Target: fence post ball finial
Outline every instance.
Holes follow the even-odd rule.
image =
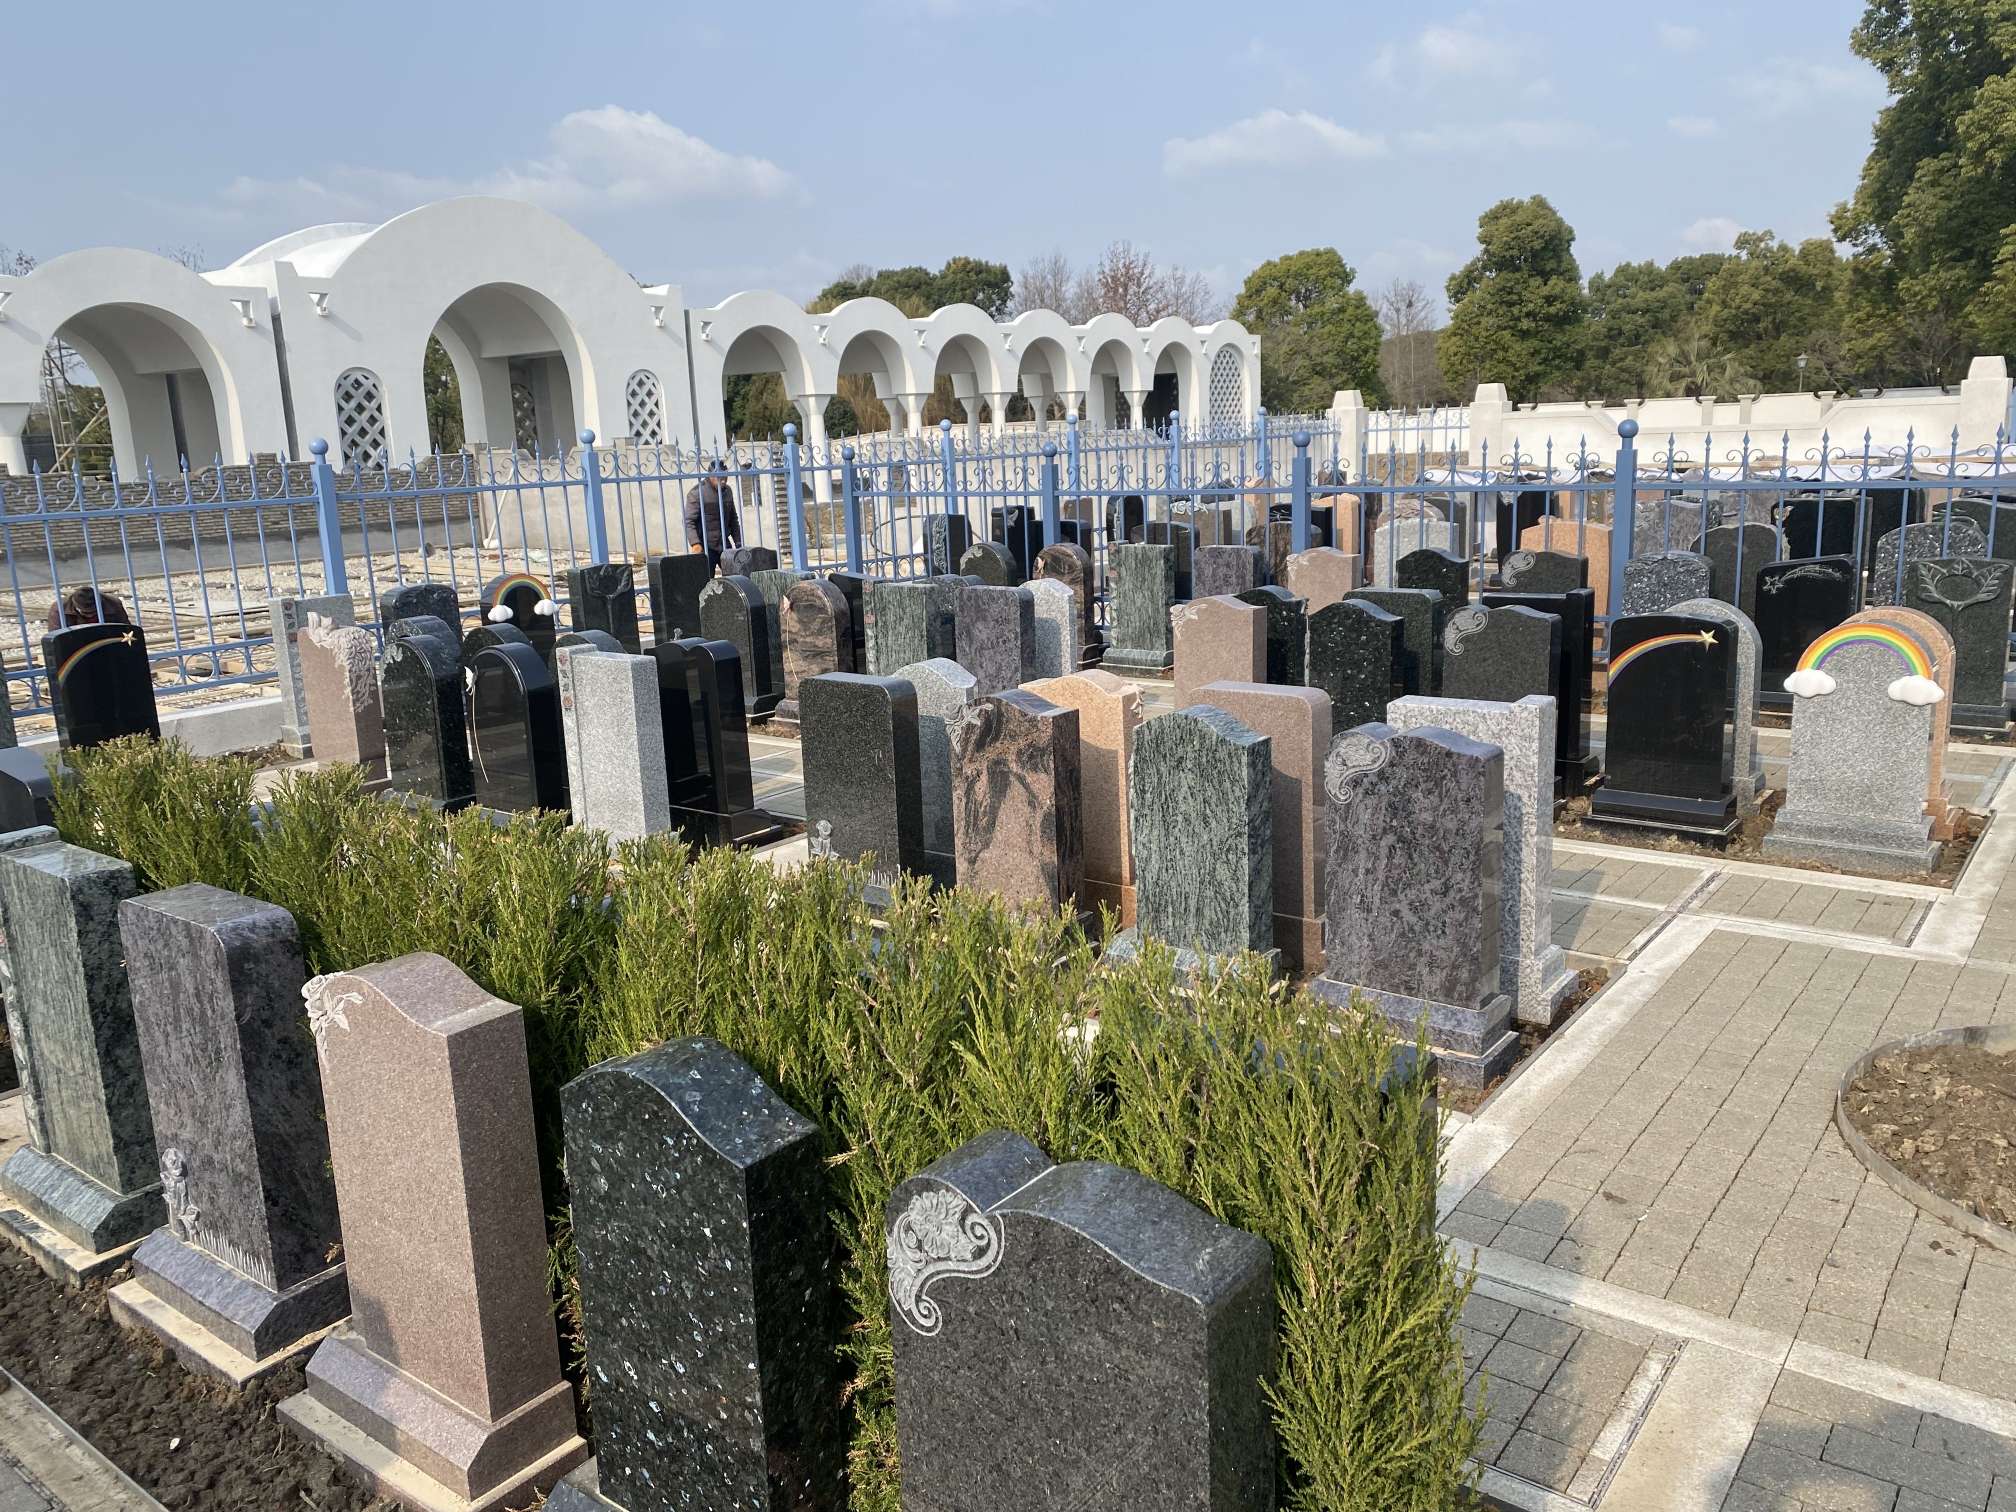
[[[795,423],[787,422],[783,428],[783,434],[787,441],[796,439],[798,432]]]
[[[596,437],[594,430],[585,428],[579,432],[580,443],[585,446],[591,446],[595,443]]]
[[[949,417],[941,419],[940,424],[941,431],[946,432],[950,432],[952,428],[952,423]]]
[[[1620,423],[1619,430],[1620,436],[1628,440],[1636,436],[1641,428],[1635,419],[1627,418]]]
[[[853,461],[856,454],[853,444],[850,442],[842,445],[841,452],[843,460],[849,462]]]
[[[1054,459],[1059,451],[1055,441],[1045,441],[1042,448],[1042,455],[1047,459]]]
[[[1309,446],[1311,439],[1310,433],[1305,429],[1299,429],[1292,435],[1293,444],[1298,448],[1305,448]]]
[[[315,437],[309,444],[309,449],[312,455],[319,460],[326,457],[330,445],[325,438]]]

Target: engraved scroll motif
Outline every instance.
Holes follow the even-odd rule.
[[[1802,578],[1811,577],[1830,582],[1841,582],[1846,575],[1841,568],[1815,563],[1807,563],[1771,577],[1762,583],[1762,591],[1768,594],[1778,594],[1787,583]]]
[[[1451,618],[1444,632],[1443,640],[1444,648],[1449,655],[1460,656],[1464,651],[1464,642],[1483,630],[1488,622],[1487,611],[1480,607],[1472,606],[1459,611]]]
[[[308,981],[302,988],[310,1028],[315,1038],[319,1060],[325,1054],[327,1034],[332,1027],[348,1032],[346,1007],[363,1002],[361,993],[345,993],[332,998],[328,990],[330,979],[326,976],[316,976]]]
[[[1501,569],[1501,581],[1508,587],[1515,585],[1519,579],[1534,566],[1537,559],[1536,553],[1528,551],[1517,551],[1507,557]]]
[[[998,1220],[988,1218],[957,1192],[929,1188],[916,1194],[890,1230],[887,1242],[891,1301],[897,1313],[914,1332],[926,1337],[936,1336],[944,1324],[943,1311],[927,1293],[935,1282],[950,1275],[979,1280],[995,1272],[1003,1256],[1003,1237]]]
[[[1992,601],[2001,594],[2009,568],[2005,565],[1968,564],[1954,565],[1923,561],[1915,563],[1920,591],[1957,612],[1978,604]]]
[[[1332,801],[1340,805],[1348,805],[1354,800],[1360,779],[1385,767],[1391,759],[1391,744],[1368,735],[1353,733],[1341,738],[1333,747],[1325,764],[1325,788]]]
[[[1203,605],[1195,601],[1177,606],[1172,611],[1172,632],[1180,630],[1200,614]]]

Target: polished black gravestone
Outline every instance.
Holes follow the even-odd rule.
[[[782,830],[774,816],[755,806],[739,652],[727,641],[695,637],[674,643],[685,656],[689,701],[704,778],[691,804],[681,804],[675,787],[671,816],[684,837],[692,842],[706,844],[759,844],[777,837]]]
[[[521,631],[509,623],[480,623],[469,630],[462,636],[460,644],[460,659],[465,669],[473,669],[477,653],[492,647],[507,645],[531,646],[531,640]]]
[[[1142,543],[1146,512],[1145,498],[1137,494],[1124,495],[1109,495],[1106,501],[1106,532],[1108,544]]]
[[[954,601],[956,658],[975,678],[977,698],[1018,686],[1032,676],[1035,646],[1035,596],[1024,586],[967,585],[957,588]]]
[[[1430,547],[1417,549],[1400,556],[1395,566],[1394,586],[1403,589],[1423,589],[1437,591],[1442,595],[1445,614],[1451,614],[1469,600],[1470,564],[1469,559]]]
[[[704,805],[710,790],[708,767],[709,738],[701,722],[701,707],[693,691],[695,672],[690,665],[693,654],[679,641],[656,644],[649,653],[656,665],[662,740],[666,758],[668,798],[674,808]]]
[[[1301,686],[1305,684],[1307,665],[1307,602],[1277,584],[1267,584],[1234,595],[1239,601],[1261,607],[1266,611],[1266,682],[1284,686]]]
[[[633,567],[626,562],[598,564],[569,570],[567,574],[571,621],[576,630],[599,629],[613,636],[628,654],[636,655],[642,652]]]
[[[1016,560],[1007,547],[995,541],[979,541],[971,544],[960,559],[956,569],[960,575],[976,578],[985,585],[999,587],[1017,586],[1022,580]]]
[[[1588,587],[1588,558],[1545,550],[1518,550],[1503,558],[1498,579],[1503,590],[1524,595],[1561,594]]]
[[[699,596],[713,575],[713,568],[704,552],[660,555],[649,559],[646,566],[648,596],[655,644],[665,645],[681,637],[697,634],[699,630]]]
[[[427,637],[459,649],[461,638],[455,622],[429,614],[413,614],[384,625],[382,629],[383,642],[387,645],[417,637]]]
[[[86,749],[133,734],[159,738],[160,727],[144,633],[137,625],[90,623],[69,626],[46,635],[41,643],[59,745],[63,749]]]
[[[343,1264],[330,1258],[341,1240],[317,1057],[321,1036],[341,1029],[304,1017],[302,994],[308,975],[293,917],[274,905],[199,883],[124,901],[119,919],[158,1152],[167,1224],[147,1237],[133,1258],[134,1280],[111,1293],[113,1314],[172,1340],[176,1323],[193,1327],[238,1356],[227,1373],[238,1381],[350,1312]]]
[[[1096,619],[1096,576],[1090,555],[1082,546],[1068,542],[1060,542],[1044,548],[1036,558],[1036,576],[1060,582],[1071,588],[1078,611],[1083,662],[1088,665],[1096,661],[1104,651],[1104,640]]]
[[[469,754],[464,676],[455,645],[428,634],[409,634],[387,642],[380,669],[389,786],[396,791],[407,792],[449,811],[473,801],[474,781]]]
[[[773,662],[769,636],[769,617],[763,595],[754,582],[745,576],[727,575],[710,582],[700,595],[701,637],[735,646],[743,688],[746,719],[760,719],[770,715],[782,698],[782,687],[771,680]]]
[[[675,1512],[703,1508],[842,1512],[850,1423],[834,1341],[842,1315],[823,1145],[817,1126],[780,1099],[749,1066],[716,1040],[686,1037],[591,1070],[562,1089],[562,1101],[590,1389],[595,1403],[595,1460],[571,1473],[545,1502],[549,1512]]]
[[[879,580],[872,575],[840,571],[827,573],[827,580],[842,594],[848,608],[851,645],[850,670],[865,670],[867,664],[865,603],[870,586]]]
[[[917,696],[911,684],[900,678],[834,672],[808,679],[799,687],[803,729],[801,759],[806,820],[816,854],[852,861],[872,854],[885,889],[896,872],[926,873]]]
[[[1403,620],[1367,602],[1349,599],[1324,606],[1308,618],[1307,686],[1325,692],[1331,700],[1331,729],[1349,729],[1366,722],[1384,720],[1387,702],[1403,695]]]
[[[993,539],[1006,548],[1013,560],[1015,576],[1009,580],[1016,585],[1025,582],[1035,575],[1036,560],[1046,543],[1040,511],[1025,505],[995,506],[990,515]]]
[[[1861,570],[1852,555],[1837,555],[1817,558],[1784,560],[1766,565],[1758,575],[1755,618],[1760,644],[1760,706],[1783,711],[1792,708],[1793,695],[1785,690],[1784,682],[1795,670],[1807,646],[1856,612]]]
[[[2009,714],[2005,683],[2008,669],[2012,590],[2016,569],[2010,562],[1955,557],[1913,560],[1906,565],[1903,606],[1930,615],[1947,633],[1955,644],[1951,722],[1954,727],[1997,733],[2007,726]]]
[[[460,601],[454,585],[432,582],[396,585],[379,596],[380,626],[389,634],[392,626],[401,621],[418,617],[433,617],[448,625],[452,638],[459,641],[461,622]]]
[[[1458,699],[1513,702],[1530,695],[1546,695],[1560,701],[1562,622],[1560,616],[1520,606],[1491,607],[1472,605],[1459,609],[1444,625],[1442,697]]]
[[[1853,557],[1856,550],[1859,495],[1849,494],[1821,496],[1805,494],[1787,500],[1780,518],[1786,550],[1802,558]]]
[[[1256,548],[1240,544],[1200,545],[1193,555],[1192,599],[1201,599],[1214,596],[1233,596],[1256,587],[1260,581],[1261,554]]]
[[[1518,542],[1527,528],[1538,523],[1547,514],[1548,494],[1544,489],[1533,489],[1515,494],[1497,493],[1494,520],[1494,559],[1501,564],[1518,551]]]
[[[943,576],[956,573],[972,542],[971,523],[961,514],[933,514],[925,518],[924,531],[927,574],[934,576]]]
[[[553,670],[529,643],[488,647],[476,655],[471,670],[470,714],[475,798],[480,805],[501,813],[540,809],[567,813],[569,806],[566,755],[563,742],[558,687]]]
[[[720,559],[720,569],[723,576],[750,576],[759,571],[776,570],[779,565],[779,556],[773,548],[745,545],[724,550]]]
[[[1272,1373],[1275,1327],[1272,1254],[1264,1240],[1216,1222],[1174,1192],[1138,1174],[1099,1162],[1055,1165],[1020,1135],[996,1131],[971,1141],[896,1188],[889,1201],[886,1230],[903,1505],[940,1512],[1266,1512],[1274,1506],[1275,1448],[1265,1387]]]
[[[53,782],[46,757],[41,752],[9,747],[0,750],[0,835],[53,823]]]
[[[1711,563],[1711,595],[1739,608],[1745,615],[1755,619],[1759,572],[1782,555],[1783,541],[1776,528],[1764,523],[1717,526],[1706,531],[1703,552]]]
[[[606,632],[598,630],[560,632],[556,637],[556,650],[580,647],[610,654],[628,654],[617,640]]]
[[[1436,590],[1408,589],[1357,589],[1346,596],[1346,601],[1363,601],[1402,619],[1401,681],[1403,695],[1433,695],[1438,689],[1442,636],[1445,613],[1442,597]]]
[[[1724,718],[1735,673],[1735,638],[1718,622],[1691,616],[1665,614],[1619,617],[1610,627],[1604,781],[1591,798],[1592,819],[1718,836],[1732,832],[1737,822],[1729,731]]]
[[[1557,696],[1556,775],[1561,796],[1578,796],[1600,773],[1600,761],[1591,749],[1591,717],[1596,623],[1594,590],[1584,588],[1557,594],[1492,592],[1481,595],[1480,602],[1487,607],[1518,606],[1560,617],[1560,675]]]
[[[543,661],[551,664],[557,631],[557,609],[547,583],[531,574],[522,573],[502,575],[485,586],[480,599],[480,623],[487,626],[512,627],[523,634]]]
[[[1147,544],[1164,544],[1176,547],[1175,572],[1175,596],[1177,602],[1189,602],[1193,596],[1196,529],[1191,525],[1183,522],[1151,521],[1144,526],[1143,539]]]
[[[747,575],[762,599],[769,656],[768,683],[781,700],[787,690],[783,628],[784,602],[791,588],[801,581],[816,580],[816,573],[791,569],[766,569]]]

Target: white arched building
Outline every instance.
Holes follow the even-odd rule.
[[[840,374],[868,374],[896,424],[918,429],[925,400],[943,375],[976,423],[984,406],[998,428],[1018,391],[1042,417],[1052,400],[1096,425],[1116,422],[1121,399],[1136,422],[1159,377],[1171,377],[1185,418],[1232,424],[1250,419],[1259,391],[1259,343],[1231,319],[1200,327],[1165,319],[1144,330],[1113,314],[1074,327],[1047,310],[999,323],[969,304],[913,320],[882,300],[863,299],[815,316],[779,293],[745,292],[706,309],[686,310],[677,285],[640,285],[588,239],[548,212],[514,201],[466,197],[422,207],[379,225],[320,225],[273,240],[215,272],[198,274],[152,254],[108,248],[63,256],[22,277],[0,277],[0,467],[24,471],[23,427],[40,394],[42,354],[58,337],[80,353],[104,386],[118,467],[248,462],[255,453],[302,455],[317,436],[348,466],[429,451],[424,365],[429,338],[439,338],[457,374],[465,433],[471,445],[559,452],[587,428],[604,440],[713,446],[724,442],[723,395],[729,375],[778,372],[816,444]]]

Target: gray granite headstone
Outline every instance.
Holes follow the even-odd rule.
[[[298,643],[313,614],[333,628],[355,625],[354,603],[348,595],[307,597],[283,597],[274,605],[273,635],[281,703],[281,743],[298,758],[311,754],[312,742]],[[11,711],[5,710],[6,700],[0,697],[0,713],[5,713],[8,737],[1,744],[11,745]]]
[[[894,675],[901,666],[932,658],[955,659],[954,603],[957,587],[943,579],[883,580],[868,585],[865,596],[867,672],[877,675]]]
[[[1423,516],[1390,518],[1380,520],[1369,535],[1371,585],[1382,589],[1402,586],[1397,580],[1397,563],[1417,550],[1432,550],[1455,556],[1462,556],[1467,545],[1457,525]]]
[[[924,533],[928,571],[936,576],[955,573],[972,540],[971,523],[961,514],[932,514],[924,520]]]
[[[1135,1173],[1098,1162],[1055,1165],[1021,1136],[996,1131],[973,1140],[899,1186],[890,1199],[886,1229],[904,1507],[964,1512],[1106,1512],[1135,1508],[1195,1512],[1265,1512],[1274,1506],[1275,1452],[1265,1385],[1271,1375],[1275,1329],[1271,1251],[1258,1237],[1219,1224],[1175,1193]]]
[[[1037,555],[1036,572],[1038,580],[1057,581],[1070,589],[1078,612],[1081,658],[1090,658],[1103,648],[1104,642],[1097,625],[1095,595],[1096,574],[1089,554],[1082,546],[1069,542],[1058,542],[1043,548]]]
[[[1176,548],[1172,545],[1137,543],[1112,545],[1110,555],[1114,574],[1112,643],[1102,664],[1115,671],[1162,671],[1173,665],[1173,643],[1170,612],[1176,601]]]
[[[720,569],[723,576],[750,576],[759,571],[777,570],[780,558],[774,548],[744,545],[725,549],[721,554]]]
[[[959,574],[976,577],[989,586],[1017,586],[1021,577],[1015,557],[1008,547],[993,541],[978,541],[969,546],[959,559],[956,570]]]
[[[1257,586],[1261,561],[1257,548],[1238,544],[1198,545],[1193,556],[1193,599],[1234,595]]]
[[[1139,933],[1165,941],[1199,965],[1242,951],[1273,951],[1272,743],[1221,709],[1198,704],[1144,723],[1137,732],[1128,780]]]
[[[1939,853],[1925,809],[1933,752],[1937,686],[1922,676],[1893,641],[1898,631],[1873,624],[1827,651],[1817,667],[1803,667],[1788,680],[1795,695],[1786,800],[1763,844],[1767,854],[1820,860],[1857,869],[1913,874],[1928,872]]]
[[[29,1144],[46,1149],[50,1138],[47,1124],[41,1113],[37,1077],[32,1058],[32,1045],[22,1027],[20,996],[13,988],[15,976],[6,937],[4,895],[0,895],[0,1014],[4,1014],[17,1081],[23,1123]],[[47,820],[0,833],[0,855],[55,842],[58,833]],[[46,782],[47,772],[38,753],[31,757]],[[8,752],[0,756],[28,756],[32,753]]]
[[[549,1512],[656,1512],[677,1508],[842,1508],[849,1434],[835,1339],[841,1313],[823,1148],[818,1127],[778,1097],[747,1064],[714,1039],[685,1038],[594,1068],[564,1088],[565,1142],[595,1425],[596,1459],[569,1475],[547,1500]]]
[[[702,589],[699,600],[702,638],[725,641],[735,647],[740,664],[746,716],[752,720],[770,715],[782,699],[781,656],[772,659],[769,609],[761,589],[747,576],[727,575],[713,580]]]
[[[307,974],[294,920],[284,909],[202,883],[124,901],[119,918],[156,1140],[168,1224],[146,1237],[133,1259],[135,1281],[113,1292],[113,1308],[156,1330],[152,1301],[253,1364],[342,1319],[351,1310],[343,1265],[329,1258],[341,1239],[314,1041],[302,1031],[302,994]]]
[[[1578,981],[1553,938],[1554,747],[1558,722],[1551,698],[1531,694],[1512,702],[1407,697],[1389,704],[1385,722],[1402,732],[1438,727],[1501,750],[1504,764],[1504,813],[1501,888],[1500,983],[1520,1023],[1547,1028]]]
[[[912,684],[918,708],[919,781],[922,797],[924,847],[933,855],[950,859],[954,853],[951,747],[950,730],[979,696],[974,676],[958,663],[940,657],[902,667],[893,675]]]
[[[1439,685],[1442,652],[1441,645],[1446,609],[1440,594],[1432,590],[1392,589],[1359,589],[1347,597],[1351,600],[1363,601],[1402,619],[1402,646],[1401,679],[1404,694],[1433,694]]]
[[[2012,610],[2012,578],[2016,573],[2010,564],[1960,556],[1914,560],[1907,568],[1904,606],[1931,615],[1954,641],[1955,657],[1953,724],[1999,733],[2008,723],[2008,703],[2004,690],[2009,660],[2009,632]]]
[[[1632,556],[1664,554],[1674,552],[1697,553],[1700,549],[1705,508],[1701,501],[1660,496],[1648,498],[1641,496],[1635,504]],[[1650,609],[1626,612],[1661,612],[1664,605]]]
[[[1729,716],[1732,737],[1728,748],[1731,768],[1729,776],[1734,787],[1739,812],[1747,816],[1758,812],[1760,795],[1766,790],[1766,773],[1758,747],[1756,717],[1760,687],[1761,641],[1756,626],[1735,607],[1712,597],[1675,604],[1668,612],[1716,621],[1729,627],[1735,641],[1735,676]]]
[[[878,874],[926,871],[920,769],[918,700],[913,685],[901,678],[835,673],[808,679],[800,689],[803,728],[802,755],[806,818],[820,855],[851,861],[874,856]]]
[[[966,585],[956,588],[954,600],[956,659],[974,675],[980,697],[1018,686],[1032,677],[1036,637],[1034,595],[1023,586]]]
[[[12,976],[8,991],[11,1032],[32,1070],[45,1141],[18,1149],[0,1169],[0,1197],[26,1215],[0,1214],[0,1221],[31,1235],[43,1227],[94,1256],[136,1242],[164,1220],[159,1163],[118,923],[118,906],[138,890],[129,864],[64,843],[51,842],[0,853],[0,903]]]
[[[1325,764],[1324,785],[1330,806],[1326,968],[1310,990],[1343,1006],[1360,996],[1409,1038],[1424,1024],[1443,1074],[1465,1084],[1483,1085],[1507,1069],[1518,1048],[1501,976],[1504,759],[1501,749],[1434,726],[1403,733],[1375,722],[1337,736]]]
[[[1080,717],[1076,708],[1058,706],[1033,693],[1015,689],[980,698],[950,728],[957,880],[961,887],[1046,909],[1076,909],[1084,877],[1084,843],[1080,765]]]
[[[569,788],[576,823],[605,831],[614,840],[639,839],[673,829],[669,772],[660,704],[658,664],[653,657],[573,651],[564,661],[571,675],[571,691],[563,693],[563,705],[571,700],[572,719],[564,721],[565,738],[579,743],[569,748],[569,777],[578,772],[579,788]]]
[[[1504,589],[1524,594],[1565,593],[1588,586],[1589,560],[1584,557],[1556,551],[1521,549],[1510,553],[1500,567],[1499,577]]]
[[[1485,699],[1508,702],[1534,693],[1560,700],[1562,617],[1521,606],[1487,607],[1472,605],[1458,609],[1444,624],[1440,695],[1455,699]]]
[[[1712,587],[1712,565],[1708,558],[1692,551],[1676,550],[1636,554],[1626,563],[1623,613],[1629,615],[1669,612],[1677,603],[1709,597]]]
[[[1068,675],[1078,671],[1083,661],[1081,623],[1075,595],[1067,584],[1051,579],[1038,578],[1028,583],[1024,589],[1031,595],[1034,611],[1034,641],[1028,680]]]
[[[1755,622],[1758,574],[1763,567],[1785,555],[1783,538],[1775,526],[1756,523],[1715,526],[1707,532],[1704,551],[1711,564],[1712,596],[1735,606]]]

